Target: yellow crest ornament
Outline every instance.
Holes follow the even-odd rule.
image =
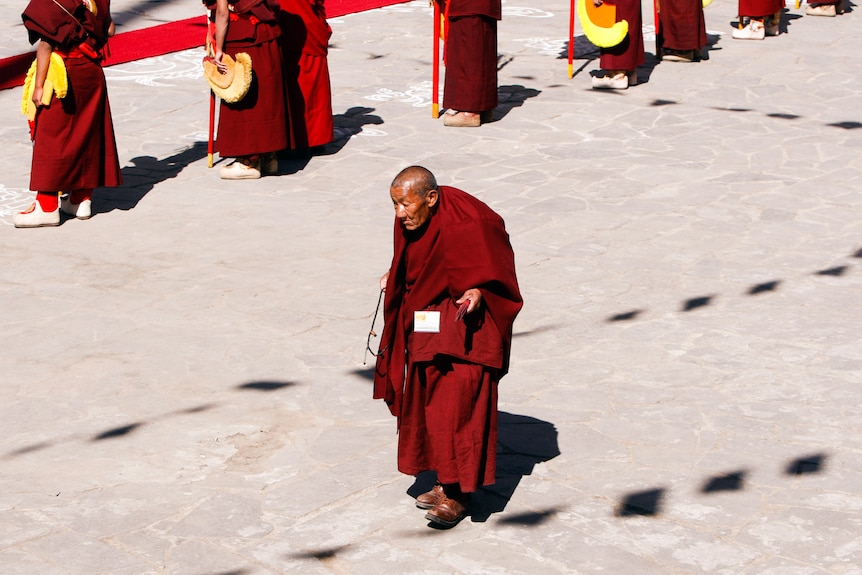
[[[223,55],[222,62],[227,65],[227,70],[224,74],[220,73],[213,58],[207,56],[203,60],[204,76],[215,94],[225,102],[234,103],[240,101],[247,93],[250,87],[252,79],[252,64],[250,56],[246,53],[237,53],[235,60],[227,54]]]
[[[625,19],[616,23],[616,6],[604,3],[597,7],[592,0],[578,0],[577,8],[583,30],[585,35],[589,41],[600,48],[609,48],[620,44],[625,38],[628,32],[628,23]]]

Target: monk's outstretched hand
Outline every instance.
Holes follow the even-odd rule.
[[[388,270],[380,279],[379,282],[380,290],[385,292],[389,274]]]
[[[469,304],[466,311],[468,314],[481,307],[483,298],[482,293],[478,288],[473,288],[465,291],[461,298],[456,301],[456,305],[460,305],[469,299]]]

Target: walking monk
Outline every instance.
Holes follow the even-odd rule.
[[[428,510],[425,519],[445,527],[453,527],[465,516],[469,494],[495,482],[497,429],[497,384],[508,369],[513,323],[522,306],[511,245],[502,218],[481,201],[454,187],[438,186],[434,177],[426,168],[411,166],[398,173],[391,185],[390,194],[395,211],[394,254],[390,269],[381,279],[381,289],[385,290],[384,325],[375,371],[373,398],[384,399],[398,423],[398,470],[412,476],[427,471],[436,471],[437,483],[432,490],[416,498],[417,507]]]
[[[101,51],[114,31],[108,0],[32,0],[21,14],[32,44],[38,41],[35,71],[27,81],[26,93],[32,93],[31,99],[35,112],[32,135],[34,141],[30,188],[37,191],[36,200],[28,210],[13,216],[14,227],[58,226],[60,222],[60,211],[81,219],[91,217],[91,200],[93,189],[102,186],[117,186],[122,182],[105,79],[101,66],[102,58]],[[45,93],[45,84],[50,68],[55,87],[66,85],[62,98]]]

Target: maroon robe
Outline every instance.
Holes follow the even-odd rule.
[[[384,308],[385,323],[375,373],[373,397],[385,400],[391,412],[398,417],[399,437],[398,469],[412,476],[426,470],[436,470],[440,482],[459,483],[465,493],[494,482],[498,380],[508,371],[513,322],[522,306],[514,265],[514,256],[502,219],[484,203],[456,188],[442,186],[435,212],[422,228],[409,233],[396,218],[394,234],[394,254],[388,277]],[[413,331],[413,313],[424,310],[440,311],[440,333],[417,333]],[[472,287],[483,291],[482,307],[456,321],[457,307],[454,302]]]
[[[216,149],[222,157],[241,157],[279,151],[287,147],[285,100],[282,60],[278,39],[280,32],[278,21],[279,6],[275,0],[237,0],[231,3],[235,8],[228,26],[223,52],[233,57],[240,52],[248,53],[252,61],[253,79],[248,93],[238,102],[230,103],[222,101],[219,109],[218,130]],[[215,13],[215,0],[205,0],[205,5]]]
[[[97,54],[106,44],[111,21],[109,0],[95,0],[98,15],[91,14],[78,0],[58,0],[76,18],[77,22],[51,0],[31,0],[22,15],[31,43],[41,40],[48,42],[64,57],[69,91],[64,99],[53,98],[50,104],[39,109],[36,116],[30,186],[32,190],[46,192],[88,190],[103,186],[116,186],[122,183],[105,77],[101,67],[101,57],[86,56],[81,51],[81,43],[89,55]]]
[[[662,47],[680,51],[694,50],[699,51],[707,44],[705,21],[702,0],[661,0],[659,17],[660,21],[659,42]]]
[[[324,145],[332,141],[334,126],[331,101],[331,88],[327,57],[329,39],[333,33],[327,22],[323,0],[279,0],[282,9],[281,20],[282,35],[281,40],[288,104],[287,108],[289,143],[289,149],[303,149]]]
[[[761,18],[765,16],[773,15],[782,10],[785,4],[784,0],[739,0],[738,5],[738,16]]]
[[[497,21],[502,18],[501,0],[450,0],[445,13],[448,20],[445,53],[446,66],[444,86],[443,107],[457,111],[480,112],[491,110],[498,105],[497,84]]]
[[[642,19],[641,4],[639,0],[613,0],[606,3],[616,5],[616,22],[626,20],[628,24],[628,33],[624,39],[619,45],[609,48],[601,48],[600,67],[605,70],[618,70],[633,71],[645,62],[645,55],[642,30]]]

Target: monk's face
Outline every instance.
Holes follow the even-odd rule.
[[[431,217],[438,198],[438,190],[429,190],[424,197],[420,196],[410,186],[390,187],[390,194],[395,211],[396,218],[400,220],[405,230],[412,231],[421,228]]]

